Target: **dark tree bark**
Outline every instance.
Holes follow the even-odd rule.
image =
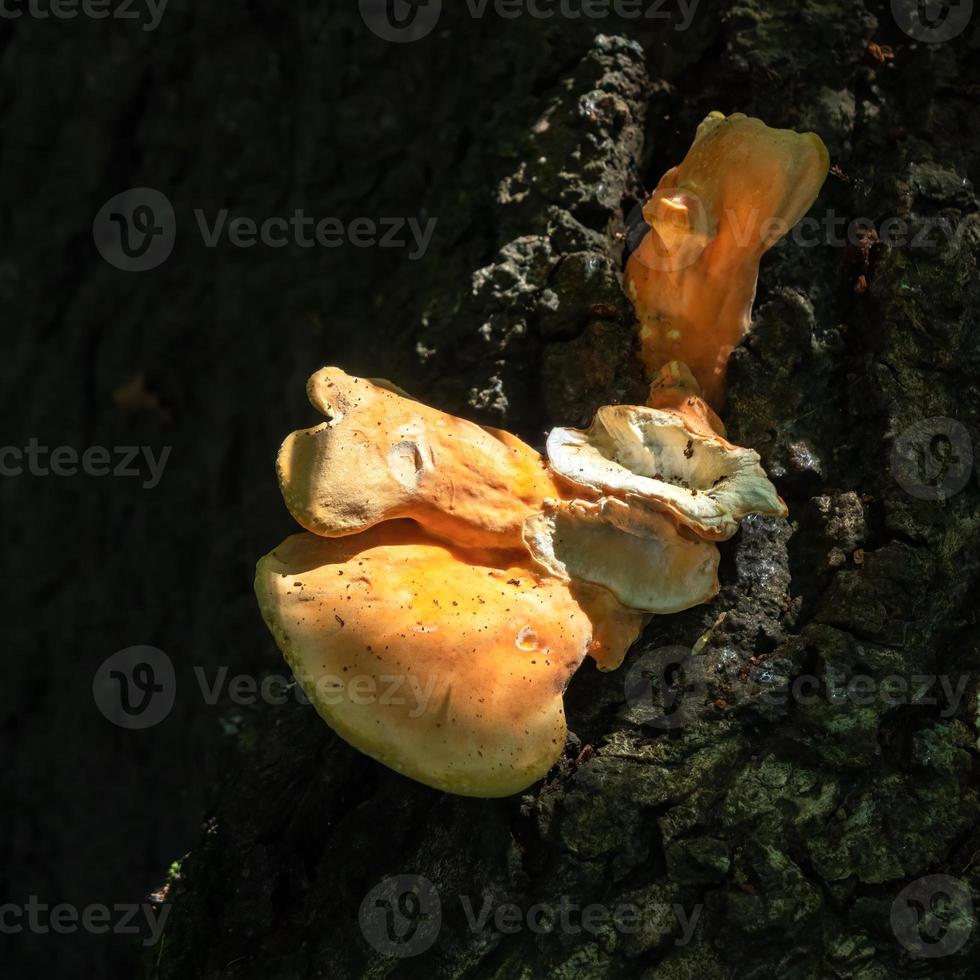
[[[980,490],[969,452],[980,444],[975,107],[980,96],[976,24],[945,44],[923,44],[900,30],[888,3],[722,3],[662,20],[475,19],[459,4],[428,37],[400,46],[372,37],[355,10],[214,5],[171,9],[153,33],[79,20],[53,41],[43,22],[18,21],[6,41],[4,120],[3,185],[25,190],[5,207],[4,303],[17,332],[5,363],[4,415],[16,433],[52,444],[174,446],[168,471],[152,494],[132,482],[21,480],[2,485],[9,527],[3,572],[14,675],[3,704],[15,751],[3,791],[36,815],[14,822],[2,856],[13,889],[83,903],[156,882],[168,858],[189,849],[164,889],[171,907],[162,940],[142,956],[146,978],[771,978],[975,977],[979,941],[969,900],[977,888]],[[732,441],[756,448],[790,508],[789,521],[750,519],[722,551],[722,592],[712,604],[654,620],[617,673],[582,667],[565,696],[571,738],[549,779],[517,798],[485,801],[446,796],[399,777],[346,746],[304,704],[206,705],[193,669],[259,675],[284,669],[251,598],[251,565],[291,530],[271,466],[278,440],[313,417],[303,403],[303,380],[323,362],[395,382],[436,407],[511,429],[538,446],[551,425],[585,423],[599,404],[644,400],[631,308],[621,293],[622,249],[643,190],[683,156],[698,122],[713,108],[822,134],[836,166],[811,214],[821,225],[785,241],[764,260],[752,336],[733,356],[726,421]],[[205,247],[192,212],[406,216],[438,219],[429,252],[413,261],[404,250]],[[166,722],[147,732],[118,732],[89,705],[92,672],[114,649],[152,642],[176,663],[178,699]],[[173,256],[152,273],[124,274],[101,261],[87,227],[104,200],[132,185],[159,188],[173,201],[179,229]],[[434,899],[399,956],[387,956],[360,905],[386,876],[422,875],[438,896],[442,924],[426,949]],[[640,928],[563,926],[562,902],[640,908]],[[482,903],[545,908],[551,929],[471,927]],[[846,222],[859,216],[896,240],[842,243]],[[679,677],[658,677],[667,646],[694,652]],[[81,976],[106,948],[93,942],[65,954]],[[140,372],[150,397],[113,399],[112,392]],[[923,912],[941,884],[953,894],[935,919]],[[627,677],[652,677],[646,697],[627,696]],[[32,969],[52,955],[47,940],[23,956]]]

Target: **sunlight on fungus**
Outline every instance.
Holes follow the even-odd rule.
[[[327,420],[286,437],[276,467],[286,507],[306,532],[292,536],[259,561],[254,585],[263,617],[298,681],[325,722],[352,746],[402,774],[443,791],[481,797],[510,796],[542,778],[563,752],[567,732],[562,693],[587,654],[604,670],[616,669],[650,617],[674,613],[710,600],[718,593],[718,542],[730,538],[748,513],[785,517],[787,509],[763,470],[757,452],[730,444],[719,416],[727,358],[748,327],[761,254],[809,208],[827,173],[827,153],[817,136],[770,129],[757,120],[714,113],[702,124],[686,160],[666,174],[644,211],[651,230],[627,266],[627,286],[640,322],[642,357],[654,378],[646,405],[604,405],[586,430],[558,427],[548,435],[546,458],[510,433],[477,425],[426,406],[387,382],[355,378],[332,366],[317,371],[307,384],[310,402]]]

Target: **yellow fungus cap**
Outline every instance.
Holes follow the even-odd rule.
[[[540,455],[512,434],[483,427],[429,407],[378,383],[354,377],[328,366],[313,374],[307,385],[309,400],[330,421],[290,434],[283,443],[276,463],[280,486],[289,511],[304,528],[318,535],[335,536],[357,533],[387,519],[412,518],[440,538],[465,547],[520,548],[522,521],[558,492]]]
[[[626,271],[626,292],[634,304],[640,324],[641,354],[649,372],[654,375],[667,362],[678,360],[688,365],[704,390],[707,401],[717,409],[723,404],[726,363],[732,351],[749,329],[761,255],[800,220],[816,198],[829,170],[828,150],[816,134],[769,128],[762,121],[737,113],[727,117],[715,111],[702,122],[685,160],[664,175],[644,209],[644,218],[651,227],[629,259]]]
[[[298,681],[324,720],[347,742],[396,771],[428,785],[457,794],[490,797],[514,794],[544,776],[562,752],[567,732],[562,697],[566,685],[595,641],[593,624],[564,581],[544,574],[525,553],[463,551],[438,541],[410,521],[389,521],[354,536],[330,539],[306,533],[290,537],[257,564],[255,587],[262,614]],[[640,625],[636,618],[631,631],[615,621],[603,654],[620,661]]]

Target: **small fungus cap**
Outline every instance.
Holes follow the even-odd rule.
[[[684,417],[689,427],[708,437],[717,435],[724,438],[726,434],[725,426],[720,418],[701,396],[701,387],[686,364],[673,360],[663,366],[651,385],[646,403],[648,407],[671,411]]]
[[[625,607],[653,614],[671,614],[711,600],[718,592],[718,549],[714,544],[691,535],[682,535],[669,516],[641,506],[633,506],[617,498],[605,497],[597,501],[551,501],[542,513],[526,520],[524,536],[529,551],[544,569],[565,580],[588,583],[605,588]]]
[[[381,384],[350,376],[329,366],[313,374],[306,387],[310,401],[330,421],[290,434],[283,443],[276,463],[280,486],[290,514],[307,530],[326,537],[354,534],[389,519],[412,518],[437,536],[464,547],[520,548],[522,521],[557,491],[540,455],[512,434],[480,426],[433,409]]]
[[[553,470],[573,485],[601,495],[615,496],[629,504],[664,511],[704,539],[723,540],[733,536],[741,519],[752,512],[784,517],[788,511],[761,467],[756,451],[737,447],[676,411],[639,406],[607,406],[599,409],[589,429],[555,428],[547,440],[547,454]]]

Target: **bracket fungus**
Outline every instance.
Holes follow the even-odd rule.
[[[464,547],[521,548],[521,526],[542,498],[558,493],[539,454],[510,433],[480,426],[424,406],[385,383],[352,377],[337,368],[327,367],[316,372],[307,383],[309,402],[329,421],[291,434],[283,443],[276,462],[279,482],[288,510],[301,526],[318,535],[335,536],[358,533],[386,520],[410,516],[436,536]]]
[[[607,589],[624,607],[654,614],[671,614],[710,600],[718,592],[718,548],[692,535],[684,535],[669,518],[649,508],[635,507],[615,497],[604,497],[596,501],[546,501],[543,511],[525,522],[525,541],[531,554],[543,568],[566,581],[592,584]]]
[[[292,536],[260,562],[255,584],[262,613],[294,674],[321,716],[349,743],[398,772],[435,787],[463,795],[498,796],[516,793],[548,772],[565,745],[566,729],[562,693],[590,647],[594,625],[564,584],[535,570],[527,554],[466,551],[436,540],[410,520],[383,523],[358,535],[330,539],[305,533]]]
[[[667,171],[644,206],[643,216],[650,229],[627,261],[626,290],[640,321],[641,355],[651,375],[671,360],[687,364],[704,390],[707,401],[716,408],[722,407],[726,365],[731,352],[749,330],[761,256],[800,220],[813,203],[829,171],[829,153],[817,134],[775,129],[739,112],[728,117],[714,111],[702,122],[683,162]]]
[[[309,400],[328,420],[286,437],[276,468],[286,506],[307,533],[294,535],[258,562],[255,589],[263,617],[304,691],[325,721],[349,743],[396,771],[441,790],[484,798],[514,794],[546,775],[565,745],[564,689],[588,653],[601,670],[616,669],[648,619],[710,601],[718,591],[719,542],[731,537],[748,513],[783,516],[788,512],[753,451],[732,444],[710,403],[719,404],[728,354],[747,329],[760,257],[774,241],[773,220],[792,225],[809,207],[827,172],[827,153],[817,136],[774,130],[738,114],[726,119],[715,112],[705,120],[685,161],[665,176],[645,212],[653,228],[627,266],[627,284],[641,320],[643,357],[655,376],[646,405],[601,406],[589,429],[555,428],[547,438],[547,460],[517,437],[448,415],[414,400],[389,383],[355,378],[328,366],[308,381]]]
[[[614,496],[640,511],[652,509],[668,513],[680,524],[707,540],[728,540],[737,530],[740,519],[751,513],[786,517],[787,509],[766,476],[756,451],[735,446],[716,433],[704,431],[684,413],[645,406],[606,406],[599,409],[589,429],[555,428],[548,437],[548,457],[555,472],[579,489]]]
[[[727,536],[748,507],[774,513],[778,499],[760,471],[733,463],[756,455],[730,446],[712,426],[721,423],[692,391],[690,374],[678,366],[655,387],[666,408],[618,406],[600,410],[600,419],[627,419],[603,452],[590,450],[588,474],[566,460],[575,430],[556,430],[548,440],[548,460],[509,433],[486,429],[423,405],[381,383],[351,377],[333,367],[316,372],[308,386],[311,401],[330,421],[286,437],[277,460],[281,488],[289,510],[307,532],[290,537],[257,564],[255,590],[263,617],[300,684],[323,719],[346,741],[396,771],[434,787],[459,794],[488,797],[515,794],[546,774],[564,749],[566,728],[562,694],[587,653],[603,671],[617,668],[650,615],[676,612],[711,599],[718,592],[716,538]],[[726,464],[733,467],[732,489],[703,495],[710,506],[673,504],[691,491],[671,484],[668,477],[702,483]],[[641,419],[658,418],[671,437],[649,439]],[[747,483],[757,490],[752,502],[738,495]],[[696,456],[684,457],[687,442],[698,445]]]

